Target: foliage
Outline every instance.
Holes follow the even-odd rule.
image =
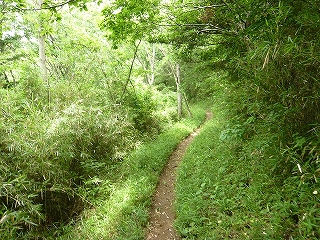
[[[117,167],[130,152],[141,142],[154,138],[175,121],[173,93],[139,83],[142,73],[134,70],[131,84],[123,104],[117,104],[128,74],[128,63],[132,58],[130,44],[123,44],[121,49],[113,50],[95,24],[86,20],[91,18],[97,11],[82,13],[82,17],[71,17],[76,11],[72,13],[63,11],[63,18],[59,21],[48,22],[48,26],[53,30],[47,31],[47,66],[51,83],[49,87],[41,80],[39,70],[35,61],[37,54],[36,31],[30,14],[23,15],[23,19],[29,22],[23,26],[30,30],[30,38],[13,43],[19,48],[11,54],[17,54],[21,49],[27,53],[23,63],[16,61],[16,65],[11,65],[19,81],[10,88],[0,88],[0,211],[1,239],[9,239],[22,238],[26,239],[55,238],[67,231],[83,210],[96,204],[95,196],[102,191],[106,198],[110,190],[107,181],[116,177],[119,171]],[[50,102],[46,101],[49,93]],[[63,227],[70,222],[70,227]],[[4,70],[9,71],[8,64]]]
[[[142,2],[137,0],[131,1],[117,0],[111,2],[110,6],[106,6],[102,12],[104,16],[104,19],[100,26],[108,32],[108,38],[113,41],[115,45],[125,40],[127,40],[135,42],[135,40],[140,40],[148,34],[153,30],[155,24],[157,23],[159,10],[158,6],[160,2],[159,0],[147,0]]]
[[[147,134],[151,137],[159,133],[164,126],[163,115],[160,129],[160,122],[157,117],[157,111],[164,111],[156,103],[143,98],[139,104],[147,105],[143,108],[134,106],[114,106],[109,103],[104,90],[97,89],[95,85],[88,85],[75,95],[76,85],[58,84],[52,90],[52,102],[58,104],[51,110],[43,106],[45,96],[29,93],[29,100],[18,88],[10,90],[2,90],[1,107],[1,172],[2,232],[2,236],[15,238],[16,234],[24,234],[25,230],[39,229],[38,225],[45,226],[56,225],[69,220],[80,213],[85,205],[90,205],[90,192],[94,191],[93,186],[89,182],[100,178],[116,164],[122,161],[129,151],[134,148],[137,141],[142,141],[141,135]],[[152,95],[164,99],[162,94],[150,89],[145,93],[139,88],[140,96],[150,97],[152,90]],[[29,82],[25,87],[36,93],[40,89]],[[171,100],[163,106],[171,106]],[[30,231],[30,238],[34,233]],[[58,98],[63,97],[63,102]],[[168,119],[172,118],[167,114]]]
[[[2,99],[2,120],[1,161],[3,166],[1,183],[3,187],[1,195],[6,212],[2,215],[6,223],[14,223],[14,228],[21,228],[21,220],[27,228],[42,222],[39,216],[43,217],[46,225],[59,221],[68,219],[79,210],[70,208],[70,204],[80,201],[75,192],[85,179],[89,178],[96,174],[96,171],[121,158],[123,154],[132,144],[132,135],[134,131],[129,122],[119,116],[109,107],[96,105],[95,108],[80,101],[71,105],[60,111],[54,111],[49,114],[38,109],[20,95],[16,107],[12,105],[11,95],[7,95],[8,99]],[[15,216],[13,221],[6,217],[14,214],[15,212],[23,214]],[[62,203],[69,201],[68,206]],[[80,208],[82,204],[78,203]],[[38,208],[40,203],[42,207]]]

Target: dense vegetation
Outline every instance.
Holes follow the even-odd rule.
[[[140,146],[142,142],[148,142],[167,129],[177,120],[175,94],[165,84],[160,88],[146,83],[145,76],[151,72],[149,67],[142,68],[147,64],[150,45],[144,42],[138,52],[139,62],[135,61],[134,70],[128,75],[134,52],[130,44],[124,44],[117,50],[112,49],[111,44],[103,38],[103,33],[98,29],[99,15],[95,9],[85,12],[77,10],[61,10],[64,18],[57,20],[57,13],[42,12],[44,18],[53,19],[46,27],[46,65],[48,77],[44,75],[37,62],[38,48],[37,28],[33,24],[35,13],[20,12],[20,16],[13,12],[6,12],[5,3],[1,2],[3,9],[1,70],[0,89],[0,203],[0,228],[0,239],[35,238],[42,236],[56,236],[61,234],[59,228],[76,218],[83,210],[95,206],[94,200],[101,182],[110,181],[106,179],[116,178],[119,165],[132,150]],[[162,61],[163,55],[157,57],[160,71],[166,60]],[[12,22],[18,25],[11,29]]]
[[[320,53],[320,11],[318,1],[266,0],[224,0],[164,1],[156,0],[136,1],[114,0],[96,6],[95,1],[37,1],[9,0],[0,2],[0,111],[0,239],[47,239],[59,237],[68,239],[98,238],[97,228],[105,227],[104,238],[127,239],[130,233],[134,239],[141,239],[148,219],[147,212],[150,196],[166,158],[179,140],[201,122],[201,113],[195,114],[195,119],[177,123],[176,92],[195,103],[200,102],[212,107],[215,117],[191,147],[179,174],[177,192],[177,228],[181,235],[189,239],[227,238],[242,239],[320,239],[319,191],[320,163],[319,159],[320,89],[319,79]],[[177,62],[181,68],[181,86],[176,66]],[[118,198],[129,200],[117,208]],[[163,149],[157,159],[157,149]]]
[[[179,180],[177,206],[178,217],[177,226],[182,236],[192,239],[319,239],[319,196],[319,116],[319,35],[320,13],[317,1],[224,1],[220,6],[210,7],[213,1],[209,1],[201,13],[195,15],[192,22],[205,20],[210,26],[212,35],[199,35],[199,31],[209,31],[202,27],[192,31],[182,30],[180,34],[187,34],[192,40],[186,47],[190,52],[186,65],[186,74],[192,78],[203,76],[203,80],[193,84],[186,83],[189,93],[204,99],[210,94],[214,97],[213,103],[216,118],[190,150],[185,162],[180,171]],[[190,20],[190,12],[180,15],[181,21]],[[214,68],[216,73],[212,74]]]

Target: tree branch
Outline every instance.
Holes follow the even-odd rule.
[[[220,5],[216,5],[202,6],[193,6],[194,9],[201,9],[214,8],[227,6],[224,4],[218,4]]]
[[[222,32],[222,30],[220,29],[202,29],[198,31],[199,33],[212,34],[221,34]]]
[[[79,0],[68,0],[68,1],[60,3],[55,5],[43,7],[42,6],[39,8],[20,8],[15,6],[14,8],[20,11],[35,11],[46,10],[53,9],[57,8],[62,7],[65,5],[67,5],[74,2],[76,2]]]
[[[141,41],[140,39],[138,43],[135,47],[135,50],[133,58],[131,62],[131,64],[128,75],[127,80],[124,87],[122,94],[120,98],[120,103],[121,103],[126,92],[127,88],[127,87],[129,83],[130,82],[132,86],[131,79],[131,75],[133,70],[133,66],[135,61],[137,57],[137,54],[139,46],[141,42]]]
[[[178,8],[188,8],[199,9],[214,8],[226,6],[225,2],[222,3],[224,4],[215,4],[204,6],[194,6],[193,3],[185,4],[178,6]]]
[[[219,34],[226,31],[225,29],[221,28],[220,27],[209,23],[207,24],[181,24],[175,23],[177,24],[162,24],[158,26],[168,27],[172,27],[176,26],[183,27],[191,27],[189,28],[195,27],[199,33],[215,33]],[[204,28],[200,29],[198,29],[202,27]]]
[[[161,26],[168,27],[173,26],[188,27],[212,27],[219,28],[219,27],[209,23],[200,24],[194,23],[187,24],[189,23],[183,24],[176,23],[174,24],[161,24],[157,26]]]

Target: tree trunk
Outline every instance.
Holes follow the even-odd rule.
[[[178,119],[181,119],[182,113],[182,96],[180,84],[181,82],[180,70],[180,66],[178,63],[176,66],[176,78],[177,94],[177,100],[178,106],[177,104],[178,112]]]
[[[190,109],[188,102],[188,101],[185,94],[183,94],[183,98],[185,102],[189,117],[191,117],[192,119],[193,116]]]
[[[39,52],[40,66],[41,74],[43,81],[47,83],[47,85],[49,85],[48,76],[46,65],[45,45],[45,37],[43,36],[39,36]]]
[[[144,64],[143,60],[139,59],[138,59],[142,66],[145,71],[147,72],[146,76],[147,82],[149,85],[153,85],[155,78],[155,59],[156,49],[155,44],[152,44],[152,51],[150,55],[149,50],[150,50],[148,46],[145,46],[146,56],[147,54],[147,58],[145,61],[148,63]],[[151,72],[151,74],[147,73],[149,72]],[[149,70],[149,66],[150,64],[150,68]]]
[[[155,78],[155,55],[156,51],[155,44],[152,44],[152,55],[150,59],[151,73],[151,77],[149,83],[151,85],[153,85]]]
[[[181,85],[181,78],[180,69],[180,65],[178,64],[176,64],[176,69],[174,69],[174,65],[169,60],[168,63],[176,82],[177,94],[177,99],[178,105],[177,103],[178,113],[178,119],[180,119],[182,115],[182,101],[184,98],[189,116],[190,117],[192,117],[192,114],[187,101],[186,96],[182,93],[180,83]],[[159,48],[159,49],[165,57],[166,55],[165,50],[161,48]]]
[[[131,81],[131,76],[133,69],[134,63],[137,57],[138,49],[140,45],[141,41],[140,39],[136,46],[135,47],[133,59],[132,59],[128,75],[127,80],[124,87],[122,94],[120,98],[120,105],[122,102],[127,89],[128,84],[131,83],[132,87],[134,87],[134,86]]]
[[[41,12],[40,10],[39,19],[39,34],[38,38],[39,44],[39,60],[41,76],[42,80],[46,83],[48,98],[48,102],[50,105],[50,85],[47,68],[46,63],[45,44],[45,36],[43,32],[43,21]],[[38,0],[38,7],[41,8],[43,3],[43,0]]]

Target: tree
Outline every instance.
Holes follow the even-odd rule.
[[[45,22],[45,18],[44,14],[40,9],[39,16],[39,27],[38,34],[39,48],[39,52],[40,68],[41,74],[43,81],[47,84],[48,94],[48,101],[50,104],[50,84],[48,76],[47,66],[46,62],[45,43],[45,35],[47,34],[44,27]],[[41,9],[42,5],[43,4],[43,0],[38,0],[37,8]]]

